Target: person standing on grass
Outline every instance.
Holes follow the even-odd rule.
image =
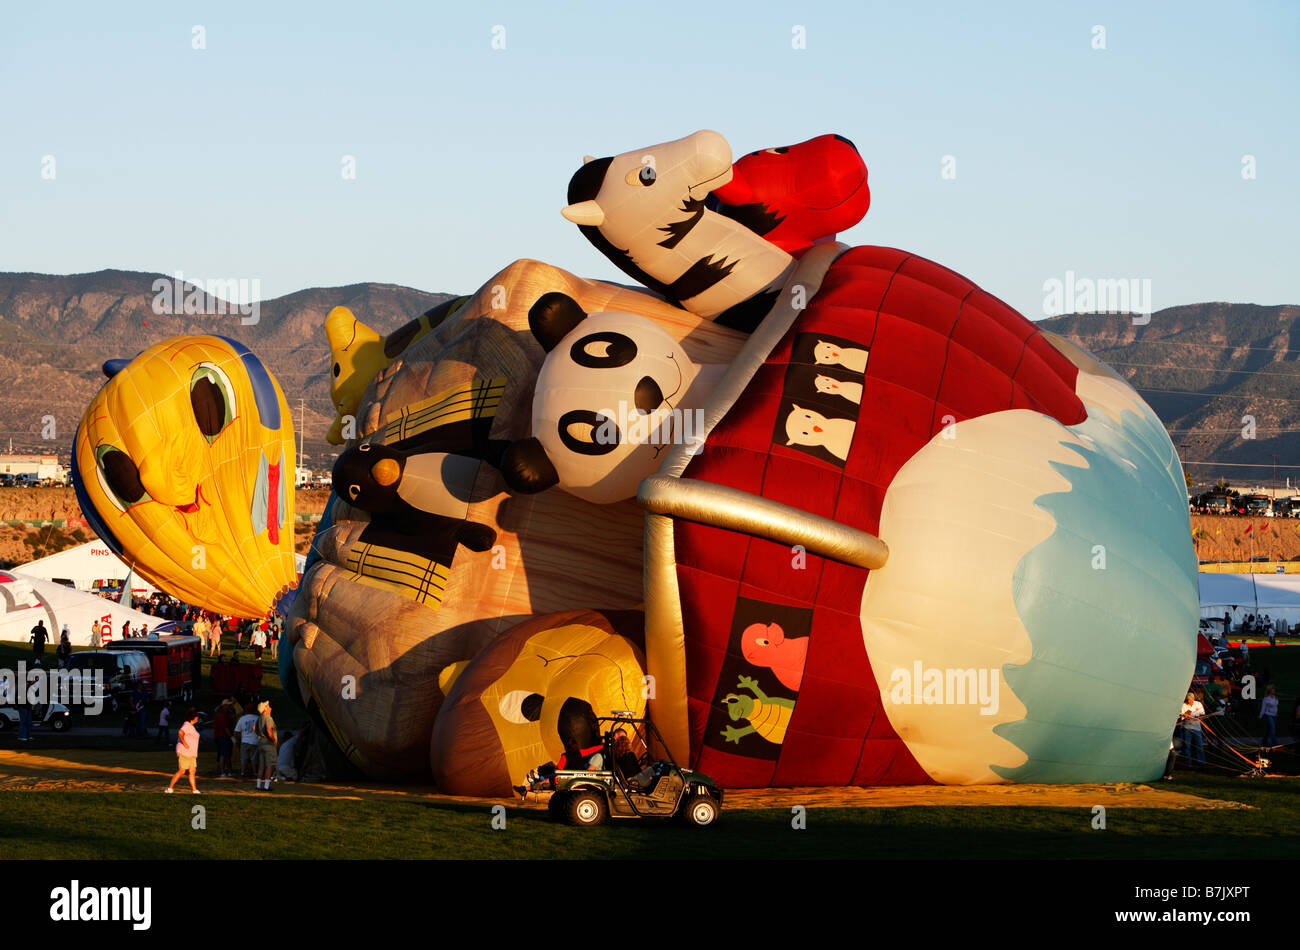
[[[262,701],[257,707],[259,714],[255,728],[260,768],[257,788],[268,791],[271,789],[271,781],[277,762],[277,739],[275,723],[271,715],[271,704],[267,701]]]
[[[32,718],[30,704],[27,694],[26,684],[11,679],[15,693],[13,704],[18,714],[19,720],[19,730],[18,741],[25,742],[31,741]]]
[[[1263,720],[1264,728],[1264,735],[1262,744],[1268,748],[1277,744],[1276,723],[1276,718],[1278,710],[1278,702],[1275,686],[1269,685],[1266,690],[1266,695],[1261,703],[1259,718]]]
[[[64,624],[61,631],[61,635],[59,644],[56,650],[56,655],[58,659],[58,669],[66,669],[72,650],[68,626]]]
[[[169,736],[169,726],[171,701],[164,702],[159,714],[158,729],[157,737],[159,746],[165,746]]]
[[[217,747],[218,765],[218,777],[231,777],[233,743],[231,737],[234,720],[232,712],[233,706],[233,700],[227,696],[221,703],[214,717],[213,729],[215,742]]]
[[[1205,713],[1204,707],[1197,699],[1193,692],[1189,692],[1181,709],[1180,716],[1183,726],[1184,749],[1188,765],[1192,765],[1192,754],[1195,749],[1198,764],[1202,766],[1206,764],[1203,742],[1201,718]]]
[[[38,660],[42,658],[47,640],[49,639],[49,632],[45,627],[43,618],[42,620],[38,620],[37,625],[32,628],[29,640],[33,645],[34,656]]]
[[[176,752],[178,759],[178,769],[165,791],[173,794],[173,787],[183,774],[188,773],[188,778],[193,794],[201,794],[196,786],[196,773],[199,744],[199,735],[196,725],[199,717],[197,711],[191,706],[185,715],[185,721],[179,731]]]
[[[256,727],[259,717],[257,713],[247,712],[238,719],[235,730],[239,733],[240,740],[241,778],[246,776],[247,772],[251,769],[255,778],[258,777],[259,762],[258,757],[258,740],[256,734]]]
[[[102,645],[102,634],[100,620],[92,620],[90,645],[94,649],[99,649]]]

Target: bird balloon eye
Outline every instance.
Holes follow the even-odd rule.
[[[360,488],[357,484],[353,484],[348,487],[348,494],[351,500],[356,501],[360,494]]]
[[[232,422],[236,414],[236,402],[233,387],[225,373],[213,363],[204,362],[197,367],[191,379],[190,388],[190,399],[196,422],[201,432],[210,444]]]
[[[639,173],[638,178],[641,184],[648,187],[654,184],[657,178],[657,174],[653,166],[647,165],[642,167]]]
[[[101,488],[109,499],[118,509],[123,511],[139,503],[152,500],[141,482],[138,469],[132,459],[124,452],[112,446],[100,446],[96,451],[96,474]]]

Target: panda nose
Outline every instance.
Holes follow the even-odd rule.
[[[646,376],[639,381],[635,389],[634,398],[635,405],[639,411],[649,414],[658,408],[664,402],[662,390],[652,378]]]

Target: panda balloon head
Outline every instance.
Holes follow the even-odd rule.
[[[502,455],[499,467],[512,491],[531,493],[555,486],[584,499],[603,505],[635,496],[640,481],[658,468],[667,446],[690,436],[705,393],[700,366],[692,362],[678,342],[653,321],[635,314],[611,312],[586,314],[575,300],[561,293],[547,293],[529,311],[529,328],[547,354],[538,376],[532,410],[532,437],[511,444]]]

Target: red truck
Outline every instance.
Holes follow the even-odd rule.
[[[152,670],[152,698],[157,699],[179,698],[182,703],[192,701],[201,680],[201,664],[202,650],[199,636],[169,635],[157,639],[145,638],[117,639],[105,644],[105,650],[141,652],[148,657]]]

